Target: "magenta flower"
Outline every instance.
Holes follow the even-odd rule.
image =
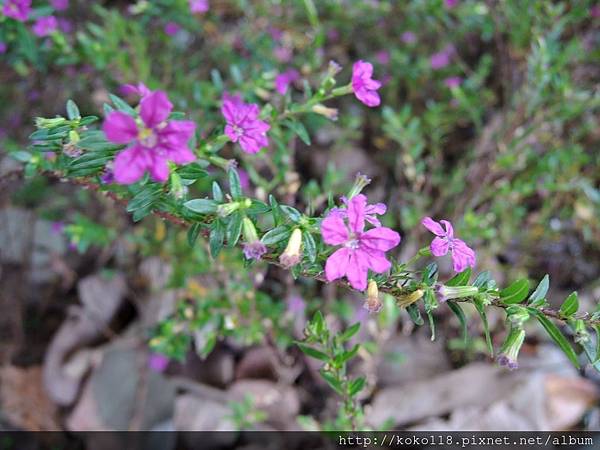
[[[31,0],[6,0],[3,6],[2,11],[5,16],[9,17],[18,21],[25,22],[28,18],[29,14],[31,10]]]
[[[191,121],[167,120],[173,106],[164,92],[156,91],[142,98],[140,105],[140,118],[138,122],[130,115],[120,111],[113,111],[107,117],[103,126],[103,130],[109,141],[119,144],[129,144],[129,147],[119,153],[114,162],[114,174],[116,182],[122,184],[132,184],[139,180],[147,170],[155,181],[164,182],[168,179],[169,173],[168,161],[178,164],[186,164],[195,160],[195,155],[188,147],[188,142],[195,132],[195,124]]]
[[[140,82],[136,84],[125,84],[120,86],[120,90],[123,95],[137,95],[143,98],[153,92],[142,82]]]
[[[275,85],[276,89],[279,94],[284,95],[287,91],[290,84],[294,82],[300,78],[299,72],[294,69],[289,69],[284,72],[276,76],[275,81]]]
[[[382,85],[379,81],[372,79],[373,67],[370,63],[359,60],[353,64],[352,82],[351,80],[352,89],[357,99],[369,107],[377,107],[380,103],[380,98],[377,91]]]
[[[68,9],[69,5],[69,0],[51,0],[50,3],[54,9],[58,11],[62,11]]]
[[[200,13],[206,13],[209,9],[209,1],[207,0],[189,0],[189,5],[191,14]]]
[[[181,27],[176,23],[171,21],[171,22],[166,23],[164,27],[164,32],[169,36],[173,36],[178,33],[181,29]]]
[[[53,16],[45,16],[43,17],[39,17],[34,24],[32,29],[34,34],[39,37],[45,37],[49,35],[53,32],[57,30],[58,26],[58,20]]]
[[[445,0],[444,2],[446,7],[450,9],[453,8],[458,5],[458,0]]]
[[[230,138],[232,142],[238,142],[244,152],[254,154],[261,150],[261,148],[268,146],[269,142],[266,134],[270,127],[268,123],[259,119],[260,110],[257,104],[247,104],[242,101],[239,95],[233,96],[225,93],[223,98],[222,113],[227,122],[225,129],[225,134]]]
[[[379,64],[384,65],[388,65],[390,61],[390,54],[388,50],[381,50],[376,53],[375,58]]]
[[[460,86],[462,82],[462,78],[458,76],[451,76],[453,77],[449,77],[444,80],[444,84],[450,89],[459,87]]]
[[[596,4],[590,8],[590,13],[591,17],[596,18],[600,18],[600,4]]]
[[[435,221],[429,217],[425,217],[421,222],[423,226],[436,235],[430,245],[430,249],[432,254],[437,257],[444,256],[450,251],[452,256],[453,266],[455,272],[459,273],[463,271],[468,267],[474,267],[476,262],[476,256],[474,251],[463,241],[454,237],[454,232],[451,223],[445,220],[441,220],[441,224]]]
[[[450,62],[450,55],[447,51],[443,51],[432,54],[430,58],[430,64],[432,69],[437,70],[441,69],[447,66]]]
[[[385,252],[397,246],[401,239],[398,233],[386,227],[377,227],[364,232],[366,215],[367,199],[364,195],[360,194],[353,197],[348,203],[346,221],[338,214],[330,214],[321,222],[321,233],[325,244],[343,246],[328,257],[325,268],[326,280],[332,281],[346,276],[351,286],[358,290],[365,290],[367,286],[367,277],[369,269],[376,273],[382,273],[390,269],[391,263],[386,259]]]
[[[158,353],[150,353],[148,360],[148,367],[152,370],[160,373],[164,372],[167,368],[169,364],[169,358],[162,354]]]
[[[366,205],[365,210],[365,220],[376,227],[380,227],[382,224],[376,216],[385,214],[387,210],[387,206],[383,203],[379,203],[371,205]],[[342,219],[347,218],[347,212],[348,202],[347,198],[344,196],[340,199],[345,206],[346,204],[346,208],[333,208],[329,214],[335,214],[339,215]]]

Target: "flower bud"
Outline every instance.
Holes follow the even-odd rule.
[[[49,118],[36,117],[35,120],[35,124],[37,128],[53,128],[66,122],[66,119],[62,117]]]
[[[507,318],[510,322],[512,326],[518,327],[520,328],[530,317],[530,315],[526,308],[516,305],[512,305],[506,309]]]
[[[299,263],[301,259],[302,232],[299,228],[295,228],[292,233],[284,252],[280,255],[279,260],[284,268],[289,269]]]
[[[591,338],[589,331],[587,329],[584,321],[580,319],[575,321],[575,334],[574,339],[576,343],[580,344],[584,344],[590,342]]]
[[[220,204],[217,208],[217,215],[220,217],[226,217],[228,216],[240,208],[240,203],[238,202],[228,202],[230,203]]]
[[[497,358],[498,365],[505,366],[511,370],[518,368],[517,358],[525,338],[525,332],[522,328],[512,327],[511,330],[504,343]]]
[[[354,184],[347,196],[347,200],[349,201],[355,196],[359,194],[366,186],[370,184],[371,180],[366,176],[360,173],[357,173]]]
[[[330,108],[325,106],[321,104],[317,104],[312,107],[312,110],[314,113],[322,115],[329,119],[333,121],[336,121],[338,117],[338,110],[335,108]]]
[[[260,259],[267,251],[266,247],[259,239],[253,222],[245,216],[242,223],[242,232],[244,240],[243,249],[244,254],[247,259]]]
[[[437,284],[435,289],[438,299],[438,301],[442,303],[448,300],[471,297],[479,293],[478,287],[472,286],[449,286],[441,284]]]
[[[398,297],[396,302],[398,307],[402,308],[407,307],[419,300],[423,297],[424,293],[423,289],[418,289],[408,294]]]
[[[378,287],[377,283],[373,280],[369,280],[367,291],[367,297],[363,306],[366,309],[371,313],[376,313],[380,311],[382,307],[382,303],[379,299],[379,294]]]

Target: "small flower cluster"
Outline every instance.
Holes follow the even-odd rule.
[[[5,16],[20,22],[26,22],[29,18],[32,8],[32,0],[6,0],[2,8],[2,12]],[[41,16],[36,19],[32,27],[33,33],[39,37],[44,37],[48,36],[54,32],[59,28],[59,20],[52,14],[47,16]],[[69,0],[51,0],[50,4],[55,11],[63,11],[67,9],[69,5]]]

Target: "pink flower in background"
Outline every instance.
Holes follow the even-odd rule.
[[[63,18],[59,18],[58,20],[58,24],[60,29],[63,33],[67,34],[71,33],[73,29],[73,25],[71,21],[67,19]]]
[[[34,24],[32,29],[34,34],[39,37],[45,37],[57,30],[58,26],[58,20],[53,16],[45,16],[43,17],[39,17]]]
[[[385,50],[381,50],[376,53],[375,58],[378,63],[382,65],[388,65],[390,61],[390,55],[389,51]]]
[[[450,9],[453,8],[458,5],[458,0],[445,0],[444,3],[446,7]]]
[[[284,72],[278,75],[275,79],[275,85],[277,92],[283,95],[287,92],[289,85],[299,79],[300,75],[298,71],[294,69],[289,69]]]
[[[0,54],[4,54],[7,50],[8,47],[6,43],[1,41],[0,42]]]
[[[462,82],[462,78],[458,76],[451,76],[453,77],[449,77],[444,80],[444,84],[449,88],[456,88],[460,86]]]
[[[270,127],[268,123],[259,119],[260,110],[257,104],[247,104],[242,101],[239,95],[233,96],[225,93],[223,98],[222,113],[227,123],[225,127],[225,134],[230,138],[232,142],[238,142],[244,152],[252,154],[256,153],[269,144],[268,138],[266,134]]]
[[[359,60],[353,64],[352,82],[351,80],[352,89],[357,99],[369,107],[377,107],[380,103],[380,98],[377,91],[381,86],[381,82],[372,79],[373,67],[370,63]]]
[[[209,9],[209,1],[207,0],[189,0],[189,4],[190,10],[192,14],[199,13],[206,13]]]
[[[292,49],[289,48],[284,46],[277,46],[273,51],[273,53],[275,57],[279,62],[286,63],[290,62],[292,58],[293,54]]]
[[[445,50],[440,52],[434,53],[430,58],[430,64],[432,69],[436,70],[441,69],[447,66],[450,62],[450,54]]]
[[[147,87],[144,83],[140,82],[136,84],[125,84],[120,86],[120,90],[123,95],[137,95],[141,97],[145,97],[153,92],[147,88]]]
[[[69,0],[51,0],[50,3],[54,9],[58,11],[62,11],[68,9],[69,5]]]
[[[366,215],[367,199],[364,195],[360,194],[351,199],[348,204],[346,221],[338,214],[330,214],[321,222],[321,232],[323,240],[326,244],[342,247],[329,256],[325,266],[326,280],[332,281],[345,276],[353,288],[359,290],[365,290],[367,286],[367,278],[369,269],[376,273],[382,273],[390,269],[391,264],[385,256],[385,252],[397,246],[401,239],[398,233],[386,227],[377,227],[364,232]]]
[[[596,4],[590,8],[590,13],[591,17],[596,18],[600,18],[600,4]]]
[[[27,20],[29,15],[31,11],[31,0],[6,0],[3,7],[2,11],[4,15],[13,19],[23,22]]]
[[[177,23],[173,22],[168,22],[164,27],[164,31],[168,36],[172,36],[178,33],[181,29],[181,28]]]
[[[250,179],[247,171],[241,168],[238,169],[238,174],[240,181],[240,186],[241,186],[243,190],[247,190],[250,186]]]
[[[114,171],[115,181],[120,184],[132,184],[139,180],[147,170],[155,181],[164,182],[168,179],[169,173],[168,161],[178,164],[190,163],[196,159],[194,153],[188,148],[188,142],[195,132],[195,124],[191,121],[167,120],[173,106],[164,91],[155,91],[142,98],[140,105],[140,112],[141,124],[138,125],[133,117],[121,111],[113,111],[107,117],[103,126],[103,130],[109,141],[119,144],[129,144],[129,147],[119,153],[116,157],[114,163]]]
[[[169,362],[169,358],[162,354],[158,353],[153,353],[149,355],[148,363],[148,367],[152,370],[156,372],[162,373],[167,369]]]
[[[404,31],[406,32],[402,33],[401,38],[402,42],[406,44],[411,44],[416,42],[416,36],[413,32],[409,31]]]
[[[423,226],[436,235],[430,245],[430,249],[433,255],[437,257],[444,256],[450,251],[452,256],[453,266],[455,272],[459,273],[463,271],[468,267],[474,267],[476,262],[476,256],[474,251],[463,241],[454,237],[454,232],[451,223],[445,220],[441,220],[441,224],[435,221],[429,217],[425,217],[421,222]]]
[[[366,205],[365,210],[365,220],[371,224],[376,227],[380,227],[382,224],[376,216],[385,214],[387,210],[387,206],[383,203],[378,203],[371,205]],[[346,208],[333,208],[329,214],[336,214],[343,219],[347,218],[347,212],[348,202],[347,198],[344,196],[340,199],[345,206],[346,204]]]

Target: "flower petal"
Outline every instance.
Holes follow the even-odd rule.
[[[158,156],[154,156],[152,163],[149,168],[150,173],[153,180],[162,183],[166,182],[169,176],[169,168],[168,163],[166,158]]]
[[[125,144],[135,140],[138,132],[135,119],[126,113],[118,111],[112,111],[106,118],[103,125],[103,130],[108,140],[118,144]]]
[[[337,214],[329,214],[321,223],[321,233],[324,242],[329,245],[340,245],[346,242],[349,237],[347,228],[342,218]]]
[[[459,273],[463,271],[468,267],[474,267],[476,262],[476,256],[474,251],[463,241],[459,239],[454,239],[452,243],[452,254],[453,268],[455,272]]]
[[[351,250],[347,248],[341,248],[328,257],[325,267],[325,272],[327,281],[332,281],[343,277],[346,273],[350,259],[351,254]]]
[[[151,164],[151,160],[148,155],[148,151],[140,146],[134,146],[124,150],[117,155],[114,161],[114,169],[113,169],[115,181],[120,184],[131,184],[136,182],[141,179],[147,169]]]
[[[437,237],[433,239],[430,245],[430,249],[432,254],[437,257],[440,257],[447,254],[449,249],[449,242],[447,238]]]
[[[422,219],[421,224],[431,232],[438,236],[446,236],[446,234],[444,230],[440,224],[429,217],[426,217]]]
[[[362,258],[368,267],[374,272],[379,273],[383,273],[391,268],[391,262],[385,257],[385,253],[383,251],[379,251],[367,249],[357,249],[357,257]]]
[[[360,238],[360,245],[372,250],[387,251],[397,246],[401,240],[401,236],[395,231],[386,227],[376,227],[362,234]]]
[[[449,221],[445,220],[440,220],[441,224],[444,226],[445,230],[445,235],[450,239],[452,239],[454,236],[454,232],[452,224]]]
[[[346,269],[346,276],[351,286],[355,289],[363,291],[367,288],[367,281],[368,269],[367,260],[363,257],[362,252],[353,251],[350,255],[349,263]]]
[[[172,110],[173,106],[169,100],[165,92],[159,90],[151,93],[143,97],[140,103],[140,116],[147,127],[152,128],[167,119]]]
[[[365,220],[365,210],[367,202],[367,198],[363,194],[358,194],[351,199],[348,203],[348,218],[350,229],[358,234],[364,230]]]

